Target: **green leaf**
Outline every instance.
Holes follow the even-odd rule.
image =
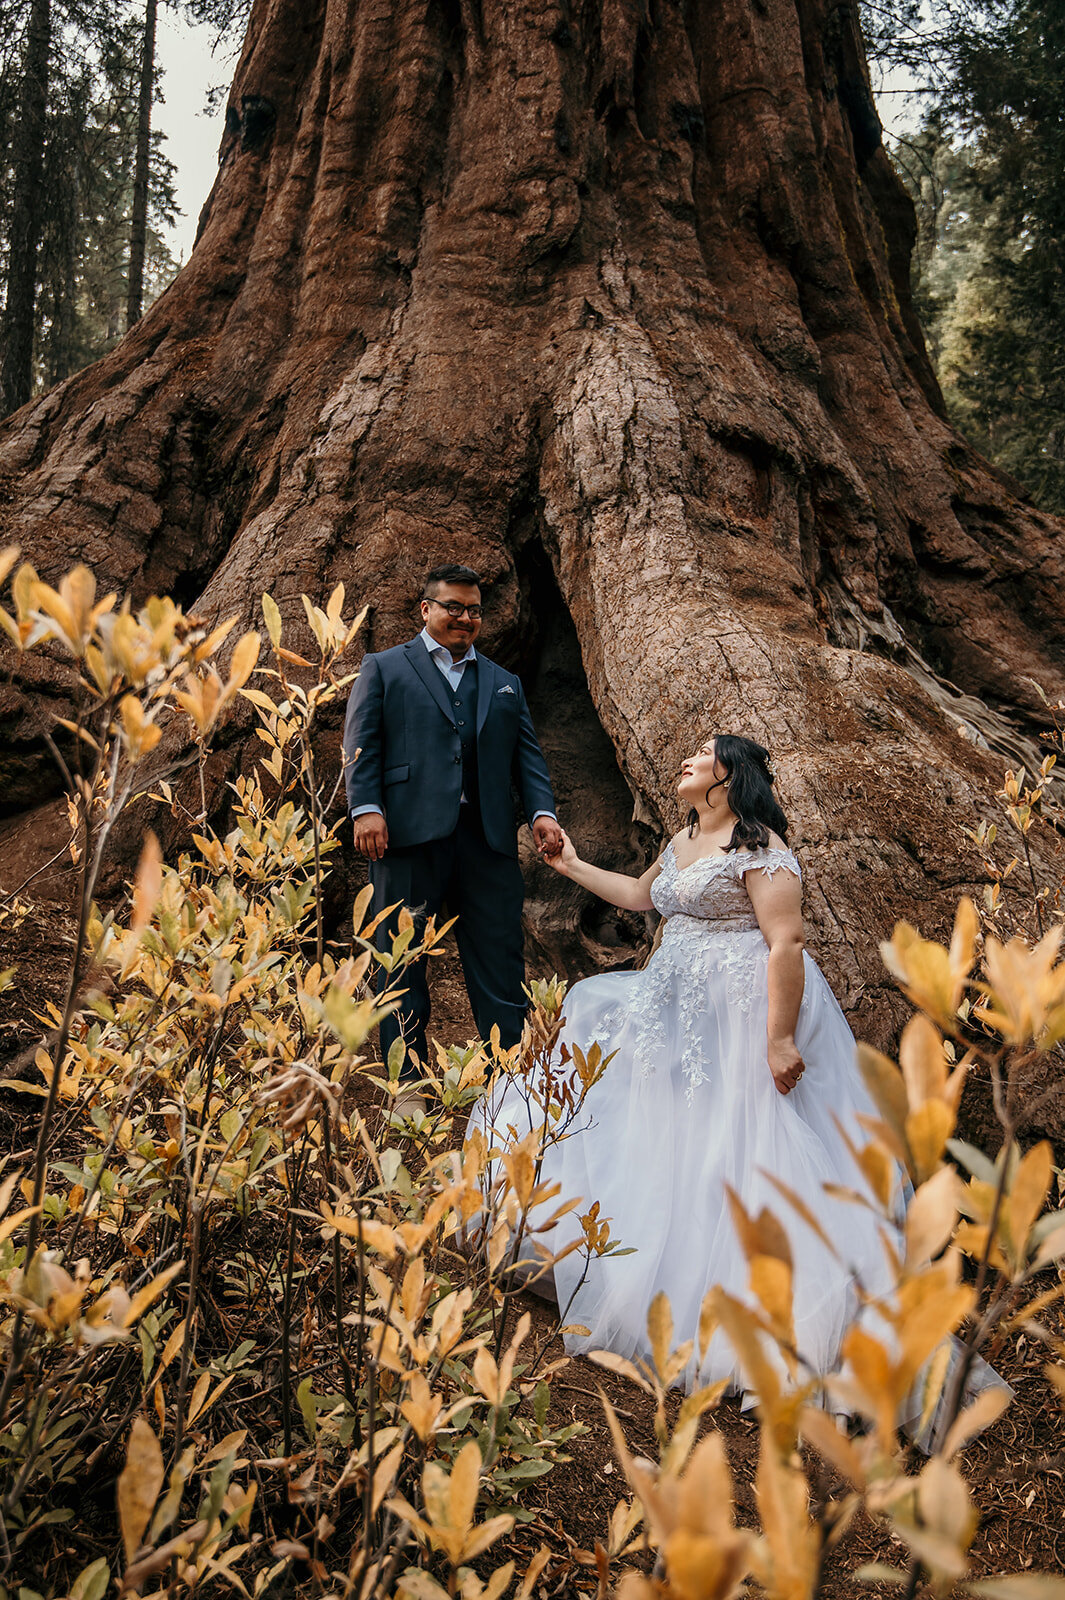
[[[137,1328],[137,1337],[142,1351],[142,1382],[146,1384],[153,1368],[157,1347],[157,1342],[152,1328],[148,1324],[152,1319],[150,1313],[148,1317],[142,1318]]]
[[[497,1481],[506,1482],[516,1482],[536,1479],[545,1475],[553,1470],[555,1464],[553,1460],[540,1457],[521,1461],[512,1468],[508,1469],[503,1473],[497,1475]]]
[[[243,1119],[239,1111],[234,1108],[230,1108],[224,1112],[219,1121],[219,1128],[222,1137],[228,1146],[238,1136],[243,1123]]]
[[[401,1152],[395,1146],[389,1146],[380,1152],[380,1164],[386,1192],[397,1187],[403,1163]]]
[[[390,1047],[387,1064],[388,1077],[394,1081],[398,1080],[406,1057],[406,1048],[402,1038],[397,1038]]]
[[[261,603],[264,618],[272,646],[277,649],[281,641],[282,623],[279,608],[270,594],[263,593]]]
[[[232,1474],[237,1453],[235,1449],[230,1451],[214,1466],[209,1479],[206,1494],[201,1502],[198,1514],[211,1522],[219,1515]]]
[[[997,1172],[989,1158],[978,1148],[964,1141],[952,1138],[948,1140],[946,1148],[956,1161],[961,1165],[973,1176],[983,1182],[993,1185],[997,1183]]]
[[[303,1380],[298,1387],[296,1396],[303,1418],[308,1439],[313,1443],[317,1430],[317,1408],[312,1390],[312,1380],[309,1376]]]
[[[110,1570],[107,1560],[102,1556],[82,1571],[74,1581],[69,1592],[69,1600],[102,1600],[110,1583]]]
[[[1029,1237],[1032,1244],[1038,1244],[1055,1232],[1065,1227],[1065,1211],[1050,1211],[1041,1217],[1034,1225],[1030,1231]]]

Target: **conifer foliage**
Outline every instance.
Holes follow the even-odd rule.
[[[922,243],[915,258],[917,302],[952,420],[992,461],[1018,478],[1044,509],[1062,511],[1065,503],[1065,132],[1060,112],[1065,92],[1065,5],[1062,0],[1009,0],[995,7],[959,0],[935,5],[930,15],[913,11],[905,2],[900,6],[866,10],[865,27],[870,49],[883,63],[908,69],[928,97],[920,133],[899,142],[893,154],[917,204]]]
[[[84,6],[80,0],[34,0],[30,6],[6,3],[0,7],[0,287],[3,298],[2,406],[7,413],[103,353],[124,333],[131,308],[155,297],[176,268],[159,230],[174,216],[173,168],[150,129],[150,106],[159,89],[153,50],[146,52],[146,10],[119,0]]]

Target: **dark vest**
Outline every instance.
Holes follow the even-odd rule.
[[[458,691],[452,691],[448,685],[461,746],[464,799],[474,808],[474,816],[480,816],[476,736],[477,692],[477,664],[475,660],[466,665],[461,676]]]

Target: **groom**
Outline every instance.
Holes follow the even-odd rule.
[[[551,858],[562,847],[551,785],[519,679],[474,650],[482,619],[480,579],[472,569],[452,564],[434,567],[426,577],[421,601],[422,633],[405,644],[364,657],[349,699],[343,745],[348,802],[357,850],[368,860],[376,910],[398,901],[413,911],[419,937],[427,916],[439,915],[444,904],[457,919],[456,938],[473,1015],[482,1038],[497,1024],[502,1045],[509,1048],[521,1037],[525,1008],[521,913],[525,889],[519,864],[512,786],[516,788],[540,854]],[[424,1062],[430,999],[425,959],[405,969],[402,1008],[380,1024],[384,1059],[398,1037]],[[398,912],[376,934],[378,949],[390,950]]]

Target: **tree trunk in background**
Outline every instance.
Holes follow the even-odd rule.
[[[147,237],[151,148],[151,116],[154,97],[157,11],[157,0],[146,0],[142,48],[138,106],[138,128],[133,187],[126,318],[127,329],[132,328],[142,315],[144,290],[144,272]]]
[[[9,260],[2,334],[4,347],[0,361],[0,400],[5,414],[27,403],[32,391],[33,355],[38,254],[41,229],[43,164],[51,34],[50,0],[32,0],[27,26],[22,87],[12,154],[14,181],[9,241]]]
[[[814,0],[257,0],[230,99],[219,172],[189,265],[115,353],[9,421],[0,448],[9,488],[3,528],[51,576],[81,558],[111,587],[170,591],[202,613],[258,620],[258,595],[269,588],[295,628],[301,589],[320,599],[338,582],[374,605],[366,645],[385,648],[412,633],[422,572],[439,559],[468,561],[486,576],[485,651],[522,670],[559,789],[563,820],[593,859],[635,869],[679,822],[673,783],[680,758],[713,729],[747,732],[770,746],[804,866],[810,938],[858,1032],[885,1042],[906,1009],[884,979],[876,945],[900,916],[940,934],[979,865],[960,828],[989,808],[1004,752],[1028,748],[1044,717],[1033,679],[1055,694],[1065,689],[1065,587],[1060,524],[1036,513],[949,428],[908,296],[914,214],[883,149],[853,11]],[[576,971],[630,954],[646,933],[538,869],[530,875],[530,923],[537,963]],[[33,698],[9,690],[1,704],[7,806],[32,805],[46,779]],[[25,687],[64,706],[65,684],[37,667]],[[252,755],[235,732],[213,780]]]
[[[46,383],[53,385],[66,379],[82,364],[76,358],[74,344],[78,294],[77,265],[82,216],[79,192],[80,174],[74,165],[62,187],[62,194],[54,199],[52,209],[56,236],[52,250],[51,283],[42,282],[37,317],[38,326],[47,321],[48,326],[39,351],[39,358],[46,374]],[[42,316],[46,304],[47,314]]]

